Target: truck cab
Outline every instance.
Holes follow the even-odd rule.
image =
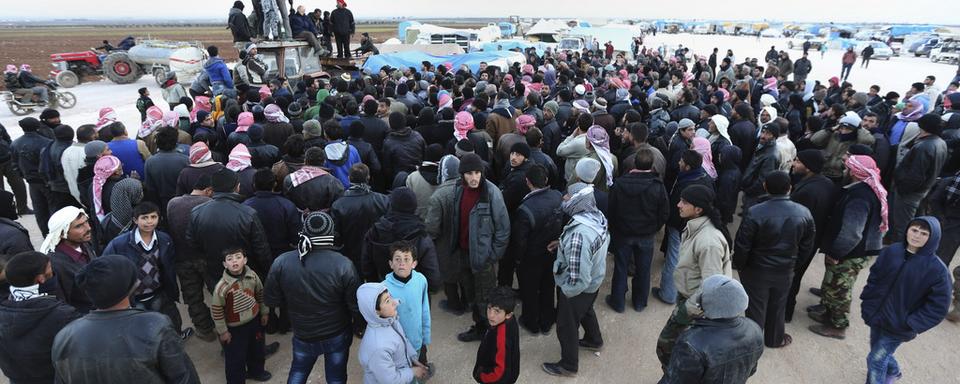
[[[266,85],[272,78],[283,77],[293,84],[303,78],[316,78],[326,75],[321,65],[318,54],[306,41],[265,41],[257,44],[258,52],[266,67],[265,79],[252,74],[252,85]]]

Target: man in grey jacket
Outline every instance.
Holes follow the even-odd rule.
[[[600,286],[604,278],[606,268],[605,264],[610,238],[607,228],[607,221],[603,214],[597,209],[591,184],[577,183],[570,186],[560,209],[572,218],[565,227],[559,241],[555,241],[548,245],[548,250],[557,250],[557,258],[554,264],[554,278],[559,290],[557,312],[557,334],[561,347],[561,360],[556,363],[542,363],[542,369],[549,374],[555,376],[575,377],[578,370],[578,354],[581,347],[588,350],[599,351],[603,345],[603,339],[593,306]],[[584,338],[579,340],[579,329],[582,325],[584,329]]]
[[[940,136],[944,127],[940,116],[931,113],[923,116],[917,122],[921,131],[911,143],[907,144],[910,148],[896,166],[894,176],[892,205],[890,211],[892,224],[887,236],[891,242],[898,242],[903,240],[907,225],[913,218],[921,201],[936,182],[948,155],[948,150],[945,142]]]
[[[483,173],[484,163],[477,154],[470,153],[461,157],[458,171],[462,180],[453,187],[452,198],[443,209],[438,238],[451,244],[451,252],[446,258],[453,261],[455,268],[451,270],[456,277],[456,281],[463,287],[465,295],[463,302],[472,302],[474,326],[457,336],[462,342],[479,341],[486,331],[488,322],[486,316],[487,296],[497,283],[494,265],[505,253],[508,243],[510,231],[510,220],[501,193],[495,184],[486,179]],[[428,226],[435,229],[430,233],[437,233],[436,224],[432,219]],[[448,282],[453,277],[447,276]]]

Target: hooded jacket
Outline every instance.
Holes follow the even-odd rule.
[[[416,171],[408,175],[405,181],[405,186],[412,189],[417,199],[417,205],[416,214],[425,220],[430,198],[435,190],[440,186],[440,179],[439,170],[437,164],[430,162],[424,162]]]
[[[381,281],[392,271],[388,262],[391,256],[389,250],[391,245],[397,241],[404,240],[412,242],[416,248],[418,264],[416,270],[426,277],[431,287],[436,288],[440,286],[440,275],[436,248],[427,233],[423,220],[414,214],[398,212],[391,210],[374,223],[362,238],[361,253],[361,275],[368,281]]]
[[[765,144],[760,145],[756,152],[753,154],[753,158],[743,173],[741,185],[743,191],[745,195],[755,197],[765,194],[763,184],[765,181],[766,176],[775,171],[779,170],[780,164],[780,157],[775,140],[771,140]]]
[[[74,308],[60,301],[54,296],[42,296],[21,301],[3,300],[0,304],[0,368],[5,376],[13,383],[54,383],[55,374],[50,354],[54,338],[63,327],[82,316]]]
[[[930,235],[927,243],[913,255],[906,251],[906,240],[892,244],[883,250],[871,268],[867,282],[861,295],[861,316],[867,325],[880,328],[902,341],[908,341],[939,324],[944,318],[949,308],[951,299],[951,280],[948,270],[937,254],[941,236],[941,228],[938,220],[930,216],[923,216],[913,220],[923,220],[930,228]]]
[[[470,265],[473,271],[482,271],[502,258],[507,248],[510,231],[510,219],[504,203],[502,195],[497,186],[488,180],[483,179],[480,186],[481,190],[478,202],[471,210],[469,216],[469,249],[460,251],[468,253]],[[464,187],[462,180],[454,187],[452,204],[449,220],[443,220],[448,227],[447,234],[452,245],[459,248],[460,212],[460,204]]]
[[[385,318],[379,316],[376,309],[376,305],[380,294],[388,289],[386,285],[379,283],[370,283],[362,285],[356,292],[358,308],[368,324],[359,348],[359,359],[364,371],[364,384],[407,384],[412,382],[414,378],[412,367],[412,362],[418,358],[418,353],[409,342],[397,317]],[[405,305],[400,301],[399,306]]]
[[[416,171],[416,166],[421,164],[426,147],[426,143],[420,133],[412,130],[408,127],[404,127],[403,129],[389,132],[383,142],[383,146],[381,162],[384,171],[383,174],[386,180],[393,180],[400,171],[411,172]]]
[[[330,173],[338,179],[342,184],[344,189],[350,188],[351,184],[349,180],[349,170],[353,165],[362,162],[358,150],[344,140],[329,143],[323,148],[326,155],[326,160],[324,167],[330,170]]]
[[[228,68],[222,58],[215,56],[207,60],[206,64],[204,64],[204,69],[208,76],[211,83],[218,82],[223,82],[227,89],[234,87],[232,77]]]
[[[404,282],[397,278],[394,273],[388,273],[382,283],[389,289],[392,297],[399,300],[401,304],[398,308],[398,315],[400,323],[409,342],[414,349],[418,351],[424,346],[431,344],[431,322],[430,299],[427,280],[421,272],[411,271],[408,281]]]
[[[872,189],[866,183],[858,182],[847,186],[842,189],[837,202],[832,211],[832,215],[826,226],[826,229],[821,241],[821,252],[837,260],[877,255],[882,246],[882,234],[879,229],[881,221],[880,213],[881,209],[879,201]]]
[[[602,231],[598,231],[597,226],[588,224],[580,215],[587,212],[570,212],[562,207],[564,212],[572,217],[568,223],[564,226],[553,267],[554,279],[557,286],[566,297],[571,298],[584,293],[597,293],[604,278],[606,269],[606,256],[610,241],[608,224],[601,213],[594,207],[597,217],[602,219]],[[590,195],[580,198],[594,200],[591,191]]]

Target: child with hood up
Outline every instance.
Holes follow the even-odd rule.
[[[358,288],[357,295],[359,309],[367,323],[367,328],[360,345],[359,358],[364,371],[364,384],[411,384],[415,379],[423,381],[428,375],[428,368],[418,361],[419,354],[409,342],[397,317],[400,302],[392,297],[383,283],[365,283]]]

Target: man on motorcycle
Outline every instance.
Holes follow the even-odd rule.
[[[5,88],[14,94],[17,99],[28,101],[28,96],[32,95],[33,91],[30,89],[23,88],[20,83],[18,70],[16,66],[7,64],[4,74]]]
[[[48,89],[44,80],[32,74],[30,65],[22,63],[18,77],[22,88],[31,89],[34,94],[35,95],[40,97],[40,103],[44,105],[47,104],[49,99],[48,94]]]

